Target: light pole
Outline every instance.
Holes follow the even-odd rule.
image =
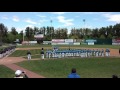
[[[24,31],[23,33],[23,43],[24,41]]]
[[[52,40],[52,20],[50,20],[51,24],[51,42]]]
[[[85,19],[83,19],[84,25],[84,31],[85,29]],[[84,34],[85,36],[85,33]]]

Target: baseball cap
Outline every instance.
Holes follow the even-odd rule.
[[[21,75],[22,73],[22,71],[20,70],[16,70],[15,75]]]

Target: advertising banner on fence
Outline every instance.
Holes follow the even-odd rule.
[[[97,42],[97,41],[93,39],[90,39],[86,40],[86,42]]]
[[[73,44],[73,39],[65,39],[65,43],[69,43],[72,42]]]
[[[120,45],[120,43],[112,43],[112,45]]]
[[[69,45],[69,43],[52,43],[52,45]]]
[[[29,41],[30,44],[37,44],[37,41]]]
[[[112,39],[112,45],[120,45],[120,39]]]
[[[64,39],[52,39],[52,43],[64,43]]]
[[[112,39],[112,43],[120,43],[120,39]]]
[[[94,42],[88,42],[88,45],[94,45]]]

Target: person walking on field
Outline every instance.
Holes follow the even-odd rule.
[[[41,57],[44,61],[44,49],[42,48],[41,53]]]
[[[27,54],[28,60],[31,60],[31,52],[28,50]]]

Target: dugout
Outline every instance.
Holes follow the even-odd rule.
[[[112,45],[112,39],[95,39],[98,41],[93,44],[97,45]]]

